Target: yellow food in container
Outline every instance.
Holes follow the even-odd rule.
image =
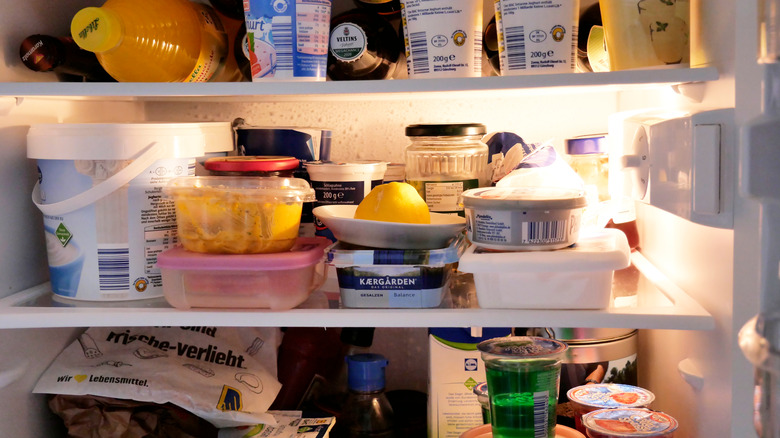
[[[186,250],[203,253],[248,254],[283,252],[292,248],[298,235],[303,202],[313,202],[314,191],[305,180],[296,178],[264,177],[236,177],[202,176],[175,178],[163,190],[165,195],[174,200],[179,240]]]

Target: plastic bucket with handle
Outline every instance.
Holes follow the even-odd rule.
[[[76,300],[101,301],[135,300],[162,296],[161,274],[156,265],[156,255],[176,244],[176,224],[172,201],[163,198],[161,188],[173,177],[194,174],[196,157],[204,155],[208,142],[232,142],[230,123],[217,123],[53,124],[31,125],[27,139],[27,155],[38,162],[39,180],[33,190],[32,199],[43,214],[51,285],[54,294]]]

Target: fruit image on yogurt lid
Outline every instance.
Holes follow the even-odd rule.
[[[568,399],[574,403],[585,407],[598,409],[607,408],[647,407],[654,401],[655,397],[653,393],[643,388],[625,384],[608,383],[604,384],[595,384],[578,386],[570,389],[567,393]]]
[[[599,409],[583,415],[582,422],[588,432],[588,436],[594,438],[671,438],[679,423],[672,417],[662,412],[653,411],[645,408],[619,408],[617,409]]]

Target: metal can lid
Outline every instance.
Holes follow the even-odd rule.
[[[608,143],[605,134],[596,134],[594,135],[587,135],[570,138],[565,140],[567,154],[574,155],[597,154],[604,154],[608,153]]]
[[[665,413],[643,408],[620,408],[618,409],[600,409],[584,414],[582,418],[583,424],[589,432],[594,432],[612,438],[635,438],[666,437],[677,429],[678,425],[677,420]]]
[[[407,137],[430,136],[460,136],[483,135],[487,132],[485,125],[477,123],[465,123],[461,124],[420,124],[410,125],[405,128],[405,133]]]
[[[207,159],[204,163],[204,168],[209,171],[226,172],[272,172],[296,169],[300,164],[298,159],[288,156],[232,156],[228,157],[214,157]]]

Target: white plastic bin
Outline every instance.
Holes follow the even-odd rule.
[[[630,250],[625,236],[620,230],[604,229],[589,233],[583,233],[576,244],[568,248],[550,251],[514,252],[503,252],[480,249],[473,245],[466,250],[459,262],[459,271],[473,274],[479,306],[483,308],[544,309],[597,309],[609,307],[613,271],[630,265]]]
[[[43,213],[52,290],[56,295],[76,300],[109,301],[142,299],[162,296],[161,276],[156,264],[157,254],[175,245],[176,227],[172,201],[162,198],[162,187],[173,177],[194,174],[196,157],[204,156],[208,142],[231,142],[229,122],[203,123],[32,124],[28,134],[27,156],[38,161],[39,181],[33,191],[33,201]],[[227,133],[223,137],[215,133],[215,129]],[[224,149],[232,149],[231,144],[224,144]]]

